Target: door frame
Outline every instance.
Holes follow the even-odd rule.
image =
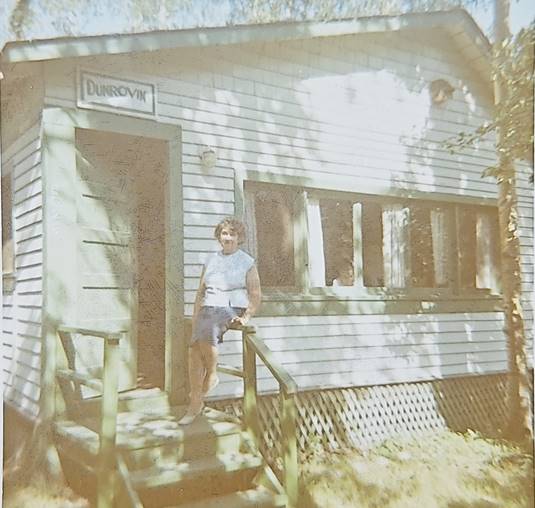
[[[43,234],[43,261],[44,265],[42,330],[43,336],[41,394],[41,409],[44,415],[54,416],[55,408],[55,374],[57,341],[56,332],[57,326],[61,323],[77,326],[75,321],[77,313],[76,284],[71,283],[78,278],[76,262],[77,237],[76,194],[77,183],[75,133],[76,128],[89,129],[168,141],[168,171],[165,186],[165,330],[165,390],[173,403],[184,401],[186,396],[186,373],[187,343],[184,336],[183,217],[181,127],[150,120],[110,113],[57,107],[48,107],[43,110],[42,122]]]

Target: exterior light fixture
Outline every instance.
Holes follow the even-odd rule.
[[[431,82],[429,86],[430,93],[432,102],[437,105],[443,104],[449,100],[452,96],[455,89],[449,82],[443,79],[438,79]]]
[[[203,168],[208,169],[213,168],[216,164],[217,160],[217,156],[214,148],[207,145],[205,145],[200,148],[199,154]]]

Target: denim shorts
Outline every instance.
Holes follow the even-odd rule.
[[[201,341],[207,342],[215,346],[219,343],[223,342],[223,335],[229,328],[232,319],[243,314],[245,310],[244,308],[232,307],[202,306],[198,314],[196,321],[192,331],[192,335],[190,345],[192,345],[196,342]]]

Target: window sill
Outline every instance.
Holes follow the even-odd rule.
[[[381,288],[356,288],[355,287],[335,287],[312,288],[308,291],[272,289],[263,289],[263,301],[301,301],[306,300],[310,301],[323,300],[370,301],[389,301],[410,300],[433,301],[456,300],[481,300],[479,299],[501,301],[502,296],[485,289],[462,290],[456,293],[449,289],[415,288],[409,290]]]
[[[503,301],[500,295],[491,294],[485,290],[463,292],[462,294],[443,293],[430,291],[417,291],[399,292],[394,294],[383,291],[355,291],[355,288],[316,288],[309,293],[274,290],[264,290],[261,309],[258,315],[267,317],[282,316],[380,314],[423,314],[446,313],[495,312],[503,311]]]

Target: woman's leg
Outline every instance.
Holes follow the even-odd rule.
[[[205,378],[205,369],[201,349],[201,342],[196,342],[191,345],[189,352],[189,370],[190,392],[190,399],[188,413],[197,414],[200,410],[202,406],[203,392],[203,382]]]
[[[200,349],[205,370],[204,383],[203,381],[202,391],[203,395],[207,394],[211,390],[216,387],[219,382],[217,374],[218,351],[217,347],[208,342],[202,342],[200,345]]]

